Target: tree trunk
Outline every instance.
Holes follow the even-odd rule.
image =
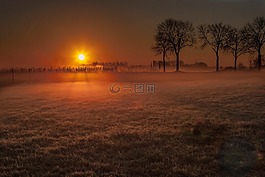
[[[165,55],[166,55],[164,51],[163,56],[163,71],[166,72],[166,68],[165,63],[166,65],[165,59]]]
[[[218,73],[219,69],[219,54],[217,50],[216,55],[216,70]]]
[[[179,52],[176,52],[176,71],[179,71]]]
[[[12,77],[12,81],[14,81],[14,69],[11,69]]]
[[[259,72],[261,69],[261,49],[259,49],[258,52],[258,62],[257,60],[258,68]]]
[[[237,69],[237,59],[238,59],[235,55],[234,62],[234,71],[238,70]]]

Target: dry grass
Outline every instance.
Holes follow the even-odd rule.
[[[0,176],[164,176],[176,176],[180,177],[193,176],[265,176],[265,162],[264,157],[265,139],[265,98],[265,86],[264,75],[254,80],[241,79],[236,82],[220,80],[217,85],[215,80],[208,80],[197,82],[183,80],[179,82],[156,82],[157,90],[156,94],[149,94],[139,95],[135,94],[113,95],[108,92],[109,82],[52,83],[26,84],[4,87],[0,91]]]

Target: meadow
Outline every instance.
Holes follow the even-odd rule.
[[[10,78],[10,74],[0,73],[0,176],[126,176],[138,177],[143,176],[156,176],[197,177],[201,176],[218,177],[258,177],[265,176],[265,161],[264,157],[265,145],[265,72],[221,72],[219,73],[48,73],[16,74],[14,83]],[[152,84],[156,86],[154,92],[135,93],[136,84]],[[121,90],[117,93],[113,93],[110,89],[115,83]]]

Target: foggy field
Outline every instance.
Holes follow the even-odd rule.
[[[55,73],[31,73],[15,74],[15,81],[11,82],[11,74],[0,73],[0,176],[125,176],[175,176],[180,177],[197,176],[222,177],[237,176],[258,177],[265,176],[265,76],[264,72],[222,72],[218,73]],[[155,84],[155,93],[135,93],[128,90],[122,93],[125,84],[132,87],[136,84]],[[114,83],[122,89],[119,93],[113,93],[109,90]]]

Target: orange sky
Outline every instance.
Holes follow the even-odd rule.
[[[154,59],[160,59],[160,56],[155,56],[151,49],[153,41],[156,25],[166,18],[172,18],[184,20],[190,20],[195,26],[199,24],[221,22],[230,24],[238,27],[243,25],[257,16],[265,16],[265,4],[263,0],[204,0],[198,1],[194,0],[180,1],[171,0],[163,1],[158,0],[134,1],[126,1],[118,0],[114,1],[104,0],[92,1],[74,0],[40,0],[36,1],[32,0],[0,0],[0,67],[29,66],[45,66],[72,65],[76,63],[74,57],[77,51],[84,51],[88,54],[87,58],[91,61],[126,61],[130,64],[149,64]],[[196,60],[205,62],[212,66],[215,64],[214,53],[209,49],[202,50],[191,48],[187,48],[182,52],[181,57],[185,63],[192,63]],[[220,61],[221,65],[233,65],[233,60],[230,55],[222,55]],[[248,56],[238,59],[247,64]]]

